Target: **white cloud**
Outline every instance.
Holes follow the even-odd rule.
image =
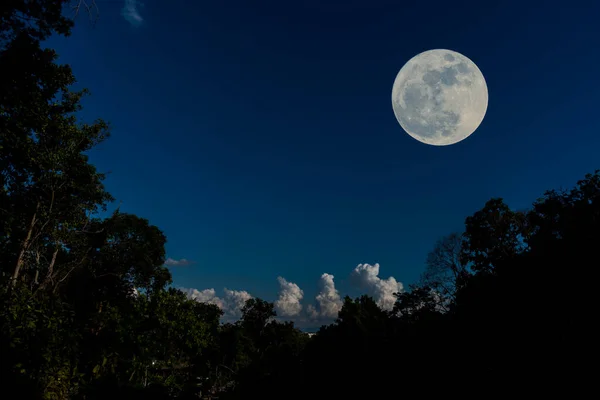
[[[343,302],[339,293],[335,287],[334,276],[325,272],[320,278],[319,285],[320,290],[316,297],[317,306],[309,305],[307,308],[307,313],[310,318],[315,319],[321,318],[328,319],[332,319],[337,318],[339,310],[342,308]]]
[[[124,6],[122,10],[122,15],[132,26],[137,27],[141,25],[144,21],[143,17],[139,14],[138,8],[139,2],[136,0],[125,0]]]
[[[187,266],[193,264],[193,261],[188,260],[184,258],[179,260],[174,259],[170,258],[167,258],[166,262],[165,260],[165,265],[168,266]]]
[[[224,302],[225,306],[223,310],[225,313],[224,318],[235,320],[241,318],[241,310],[244,306],[247,300],[251,299],[253,296],[246,291],[242,291],[230,290],[226,288],[224,290]]]
[[[190,288],[178,288],[182,291],[191,299],[199,302],[217,305],[220,309],[224,310],[224,304],[223,300],[217,296],[214,288],[206,289],[200,291],[196,289]]]
[[[278,281],[280,285],[280,290],[278,299],[275,301],[274,305],[278,315],[287,317],[299,315],[302,309],[301,301],[304,295],[304,293],[297,284],[287,281],[282,277],[278,277]]]
[[[319,319],[320,315],[319,311],[318,311],[314,305],[310,304],[309,304],[306,309],[306,312],[308,316],[311,320],[314,320]]]
[[[307,305],[303,313],[303,307],[301,303],[304,297],[304,292],[297,284],[288,281],[282,277],[277,277],[280,287],[278,297],[274,305],[280,320],[293,320],[296,324],[314,327],[316,323],[322,324],[329,323],[338,316],[343,304],[342,297],[335,286],[334,275],[324,272],[319,279],[319,291],[315,298],[315,303]],[[377,304],[384,310],[391,310],[397,298],[392,294],[403,291],[403,284],[392,277],[385,279],[379,277],[380,265],[359,264],[351,273],[352,280],[369,295],[373,297]],[[217,305],[224,313],[222,320],[226,322],[231,322],[241,318],[241,309],[247,300],[253,297],[246,291],[240,291],[224,289],[223,296],[219,297],[213,288],[202,290],[180,288],[190,298],[198,301]]]
[[[381,308],[388,311],[392,309],[396,300],[394,293],[401,292],[403,291],[403,284],[392,277],[385,279],[379,278],[379,271],[380,267],[377,263],[373,265],[365,264],[359,264],[354,270],[352,274],[353,278],[363,290],[365,290],[372,296],[379,306]]]
[[[241,316],[241,310],[247,300],[251,299],[252,297],[248,292],[231,290],[225,288],[223,298],[217,296],[214,288],[206,289],[201,291],[191,288],[178,288],[182,291],[191,299],[204,303],[213,304],[217,306],[222,310],[224,314],[222,318],[224,321],[229,322],[239,319]]]

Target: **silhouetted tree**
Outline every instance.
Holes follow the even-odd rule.
[[[426,268],[421,278],[421,284],[430,288],[438,293],[444,300],[449,299],[454,299],[457,291],[463,285],[470,274],[470,270],[461,259],[463,244],[463,239],[461,234],[457,233],[453,233],[436,241],[432,251],[428,254],[426,262]]]
[[[478,273],[490,273],[504,260],[508,260],[526,249],[525,243],[529,233],[529,226],[527,222],[525,213],[512,211],[501,199],[490,199],[482,209],[466,219],[462,254],[460,260],[461,264],[470,266],[472,270]]]
[[[69,35],[74,22],[64,15],[64,6],[68,4],[71,0],[5,0],[0,3],[0,50],[2,50],[2,46],[13,40],[19,35],[26,35],[37,41],[41,41],[46,39],[54,33],[67,36]]]

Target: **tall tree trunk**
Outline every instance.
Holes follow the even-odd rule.
[[[40,268],[40,253],[38,248],[36,251],[36,262],[35,273],[34,278],[30,285],[30,289],[33,290],[34,286],[37,286],[39,282],[38,283]]]
[[[58,244],[56,244],[57,248],[55,250],[52,255],[51,262],[50,262],[46,276],[43,282],[40,287],[42,290],[45,289],[50,281],[53,281],[54,270],[54,266],[56,261],[57,253],[58,255],[59,249]]]
[[[37,221],[37,213],[41,204],[38,201],[36,208],[36,210],[33,215],[30,224],[26,237],[22,243],[21,248],[13,274],[11,283],[13,288],[15,287],[22,267],[24,263],[25,258],[25,254],[30,245],[33,230]]]

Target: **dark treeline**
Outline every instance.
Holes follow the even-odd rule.
[[[116,211],[107,219],[96,216],[114,201],[102,184],[104,177],[89,163],[86,153],[109,136],[106,122],[81,123],[75,118],[85,92],[72,91],[75,79],[69,66],[57,64],[55,52],[39,44],[52,34],[68,35],[73,24],[62,12],[69,0],[5,0],[0,3],[0,340],[0,376],[2,392],[10,398],[39,399],[104,399],[121,395],[139,399],[361,398],[455,395],[480,397],[560,395],[573,397],[594,382],[597,308],[595,280],[600,244],[600,173],[587,176],[568,191],[548,191],[526,211],[513,211],[500,199],[492,199],[465,222],[464,232],[451,234],[433,245],[421,281],[398,295],[393,312],[382,311],[370,297],[346,298],[337,320],[310,338],[289,323],[276,322],[273,304],[255,298],[246,302],[241,320],[233,324],[220,324],[221,311],[215,306],[191,301],[181,292],[169,287],[172,277],[164,266],[166,237],[144,218]]]

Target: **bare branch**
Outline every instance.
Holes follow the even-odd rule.
[[[21,248],[13,274],[12,279],[12,287],[16,287],[17,280],[19,277],[20,271],[25,261],[25,255],[31,244],[31,238],[33,230],[37,221],[37,215],[40,206],[40,202],[37,202],[36,210],[32,217],[28,231],[26,236],[21,245]]]
[[[460,257],[462,246],[462,236],[457,233],[453,233],[437,241],[433,249],[429,254],[427,258],[427,266],[421,278],[422,282],[434,289],[439,293],[445,296],[454,297],[460,279],[467,270],[465,265],[461,264]]]
[[[56,293],[58,287],[69,275],[75,268],[75,266],[73,266],[65,275],[65,276],[56,283],[53,290],[53,293]]]
[[[71,8],[73,12],[73,19],[77,18],[77,17],[82,10],[87,13],[91,23],[95,26],[95,24],[99,18],[99,9],[97,5],[95,0],[73,0]]]

